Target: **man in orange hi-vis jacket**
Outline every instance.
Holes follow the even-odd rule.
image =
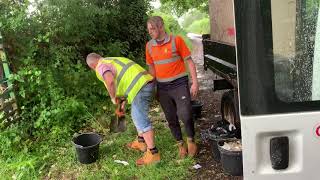
[[[191,54],[183,39],[180,36],[168,35],[165,31],[163,20],[160,16],[154,16],[148,19],[147,24],[148,31],[152,39],[146,44],[146,62],[149,66],[149,71],[151,75],[153,75],[157,83],[157,89],[160,103],[170,128],[172,134],[177,141],[179,149],[179,157],[183,158],[187,155],[192,157],[196,155],[197,151],[197,147],[194,138],[195,133],[192,115],[191,96],[195,98],[199,89],[195,65],[191,58]],[[179,122],[179,119],[183,121],[187,136],[187,148],[185,147]],[[189,90],[189,84],[188,74],[185,66],[185,62],[188,65],[192,81],[191,87]]]

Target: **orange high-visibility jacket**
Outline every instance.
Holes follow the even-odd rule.
[[[179,78],[187,75],[186,69],[184,61],[192,57],[189,49],[182,38],[183,37],[170,35],[171,36],[167,36],[162,44],[157,44],[156,40],[152,39],[146,45],[146,64],[155,66],[155,72],[156,78],[158,82],[169,82]]]

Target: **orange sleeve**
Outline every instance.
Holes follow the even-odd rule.
[[[151,54],[150,55],[148,44],[150,42],[146,43],[146,49],[145,47],[146,57],[146,64],[149,65],[153,64],[153,60]]]
[[[176,45],[178,53],[179,53],[183,60],[188,60],[186,59],[191,58],[191,53],[185,42],[181,36],[176,36]]]

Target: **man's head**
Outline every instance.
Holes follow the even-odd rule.
[[[102,56],[98,55],[100,54],[93,53],[91,53],[87,55],[86,61],[88,65],[91,69],[95,69],[100,59],[102,59]]]
[[[149,18],[147,22],[147,26],[148,32],[152,39],[160,39],[164,37],[165,33],[164,23],[162,18],[159,16],[153,16]]]

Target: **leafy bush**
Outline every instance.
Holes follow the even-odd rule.
[[[186,29],[192,24],[196,21],[201,20],[205,18],[209,18],[208,15],[209,14],[206,14],[196,9],[191,9],[193,10],[190,10],[183,15],[182,18],[181,26],[185,29]]]
[[[179,16],[180,16],[186,12],[191,9],[196,9],[203,12],[208,12],[209,8],[208,5],[208,0],[178,0],[180,1],[174,0],[160,0],[161,4],[161,9],[163,5],[165,8],[170,10]]]
[[[199,34],[208,34],[210,31],[210,25],[209,18],[205,18],[197,21],[195,21],[189,26],[188,27],[186,31]]]
[[[32,1],[36,10],[31,13],[28,9],[31,1],[16,1],[2,0],[0,4],[0,31],[4,41],[4,46],[14,74],[10,78],[14,85],[21,120],[0,131],[0,162],[6,164],[5,171],[15,174],[15,178],[21,179],[38,177],[39,173],[51,163],[48,158],[59,158],[53,154],[52,146],[65,146],[65,142],[69,143],[73,133],[93,122],[95,114],[100,114],[113,108],[109,100],[104,85],[96,78],[95,73],[88,68],[85,62],[86,55],[91,52],[96,52],[106,56],[124,56],[143,64],[144,47],[147,40],[145,24],[147,18],[148,2],[143,0],[121,1],[105,0],[52,0]],[[24,156],[20,156],[23,151]],[[103,111],[102,106],[106,107]]]
[[[132,166],[140,154],[123,149],[122,145],[128,141],[128,136],[133,137],[137,135],[132,123],[128,123],[131,129],[124,134],[114,134],[107,137],[107,142],[102,143],[102,158],[93,166],[80,166],[75,160],[75,153],[70,141],[74,132],[103,128],[96,116],[113,110],[104,87],[97,79],[94,72],[90,70],[85,63],[85,56],[91,52],[96,52],[106,56],[125,56],[145,66],[144,50],[147,39],[146,24],[148,6],[148,1],[142,0],[80,0],[50,0],[32,1],[36,11],[31,12],[27,10],[30,4],[28,0],[20,1],[0,0],[0,31],[4,38],[4,43],[14,74],[9,78],[13,82],[21,118],[20,121],[0,130],[0,173],[4,179],[56,179],[91,178],[99,177],[103,178],[110,177],[136,178],[151,177],[158,179],[172,177],[183,178],[191,172],[185,172],[194,162],[189,159],[176,165],[175,154],[170,152],[175,150],[172,137],[165,124],[160,128],[161,132],[159,141],[163,149],[170,146],[169,151],[164,152],[162,165],[145,169],[129,166],[128,170],[120,166],[115,166],[111,155],[118,153],[118,158],[128,158]],[[165,20],[168,25],[169,31],[178,34],[186,35],[174,18],[166,15]],[[129,174],[123,174],[124,169]],[[102,115],[101,120],[105,120]],[[137,171],[140,176],[136,176]]]

